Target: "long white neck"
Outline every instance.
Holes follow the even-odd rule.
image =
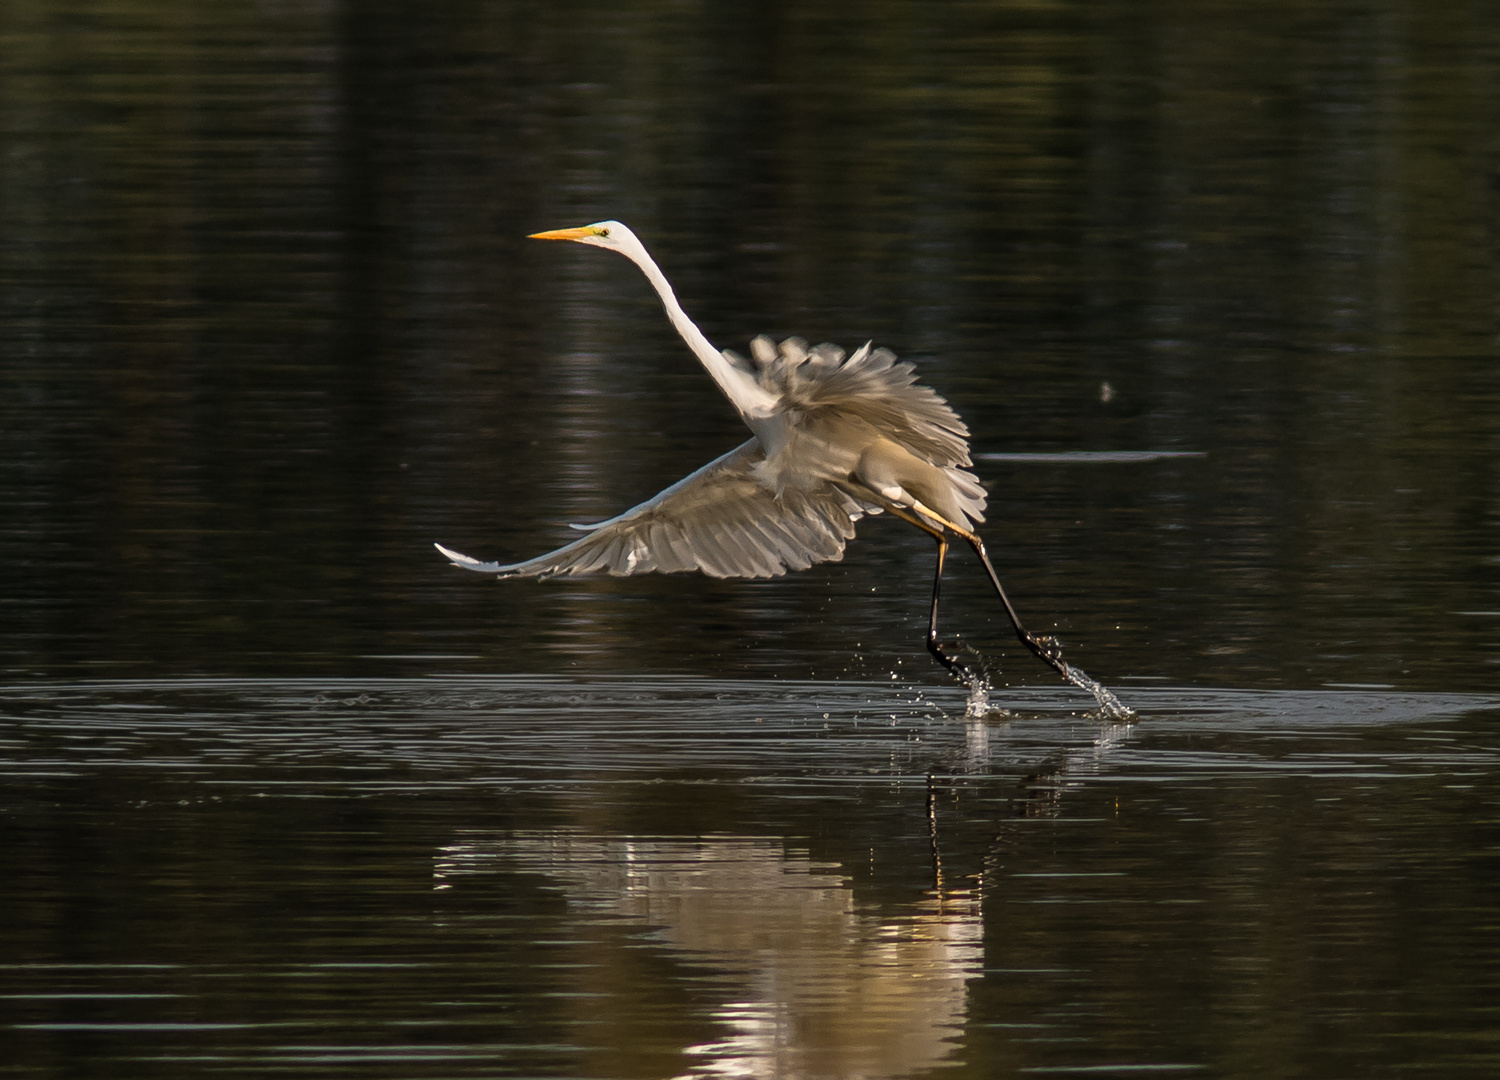
[[[761,387],[753,376],[730,364],[684,312],[665,276],[644,248],[639,243],[619,249],[640,267],[656,291],[670,321],[719,387],[752,429],[760,427],[754,422],[767,419],[777,411],[778,397]]]

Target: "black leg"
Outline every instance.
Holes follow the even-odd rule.
[[[962,666],[959,661],[947,655],[942,649],[938,635],[938,613],[942,579],[949,542],[945,536],[939,533],[935,537],[938,547],[928,631],[926,641],[927,650],[950,672],[962,677]]]
[[[933,586],[929,625],[926,641],[926,649],[947,671],[964,681],[969,683],[969,669],[962,661],[943,652],[938,635],[938,615],[942,578],[950,543],[944,531],[931,525],[901,508],[892,505],[888,507],[892,514],[918,527],[933,537],[938,546],[938,552]]]
[[[1069,665],[1061,659],[1061,648],[1055,639],[1034,634],[1024,627],[1008,597],[988,556],[983,542],[977,535],[970,533],[964,535],[983,565],[995,590],[1002,602],[1018,638],[1033,654],[1059,672],[1066,679],[1071,680]]]
[[[894,506],[886,507],[894,514],[933,535],[939,544],[939,555],[928,634],[928,649],[948,671],[970,683],[970,674],[966,665],[945,655],[937,643],[937,612],[941,577],[948,546],[947,531],[962,537],[975,551],[1006,611],[1017,637],[1036,657],[1056,670],[1066,682],[1086,690],[1093,695],[1104,715],[1117,721],[1134,718],[1134,712],[1121,703],[1112,692],[1082,671],[1063,660],[1061,646],[1054,638],[1034,634],[1025,628],[1004,590],[980,537],[918,504],[919,517]]]
[[[937,612],[941,577],[948,548],[947,532],[951,531],[969,543],[982,563],[997,594],[1001,600],[1018,638],[1033,654],[1053,668],[1069,682],[1075,682],[1075,674],[1068,664],[1061,659],[1061,647],[1054,639],[1033,634],[1023,626],[1001,583],[979,536],[945,519],[919,504],[919,516],[893,505],[887,507],[893,514],[927,532],[938,541],[939,552],[928,638],[928,649],[949,671],[962,676],[967,672],[965,666],[942,653],[937,643]]]
[[[1060,645],[1052,638],[1033,634],[1022,625],[1002,586],[985,550],[983,542],[976,534],[962,534],[971,545],[984,566],[997,593],[1001,599],[1018,637],[1034,655],[1055,669],[1065,681],[1093,694],[1103,716],[1112,720],[1132,720],[1136,714],[1122,703],[1109,689],[1090,677],[1082,670],[1062,660]]]

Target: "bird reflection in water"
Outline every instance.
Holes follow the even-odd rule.
[[[966,1015],[966,982],[980,973],[983,939],[979,890],[935,890],[900,918],[862,913],[848,881],[835,866],[821,864],[765,839],[729,837],[687,840],[581,836],[565,833],[520,832],[497,839],[466,839],[442,848],[435,865],[435,885],[445,890],[465,876],[506,870],[539,873],[564,888],[571,915],[622,918],[655,930],[651,938],[690,966],[712,969],[725,993],[711,1016],[725,1031],[723,1038],[683,1047],[688,1076],[780,1077],[900,1076],[949,1061]]]

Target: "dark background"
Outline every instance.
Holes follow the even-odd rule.
[[[640,671],[941,678],[919,648],[931,543],[895,522],[866,522],[844,562],[766,584],[682,578],[494,584],[445,567],[432,540],[484,558],[521,559],[565,540],[564,522],[615,513],[739,442],[744,431],[669,327],[637,270],[607,253],[525,241],[527,232],[617,217],[641,233],[712,341],[737,349],[761,332],[857,345],[870,338],[910,358],[971,424],[976,452],[1167,449],[1207,455],[1138,465],[980,463],[994,511],[985,531],[1022,613],[1097,676],[1267,687],[1363,681],[1429,689],[1493,688],[1500,651],[1500,371],[1497,362],[1500,22],[1475,2],[708,3],[297,3],[8,3],[0,19],[0,673],[11,680],[74,674]],[[965,560],[947,622],[1028,682],[1048,675],[1019,652]]]

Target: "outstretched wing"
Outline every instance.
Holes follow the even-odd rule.
[[[751,471],[765,456],[758,439],[753,438],[641,504],[612,519],[588,527],[588,535],[552,552],[514,565],[479,561],[436,545],[457,567],[506,577],[545,577],[603,572],[618,576],[640,573],[700,570],[713,577],[772,577],[841,557],[847,540],[854,536],[854,522],[866,513],[879,510],[830,485],[818,493],[790,492],[779,498],[761,484]]]

